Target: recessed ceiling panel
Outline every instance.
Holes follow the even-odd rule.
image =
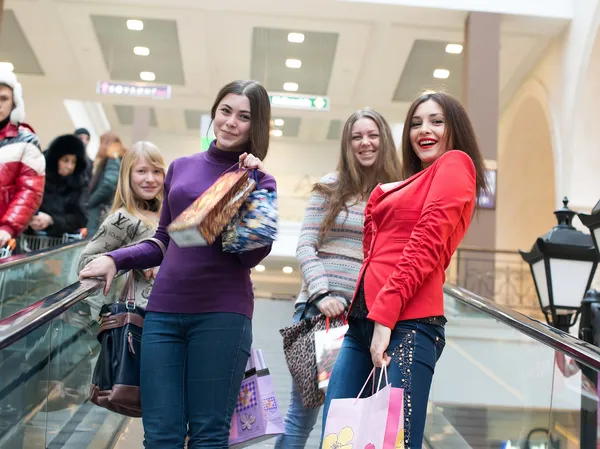
[[[447,54],[445,50],[448,42],[423,40],[416,40],[414,44],[396,88],[393,98],[395,102],[412,102],[423,90],[443,90],[459,99],[462,99],[463,54]],[[440,79],[434,78],[433,74],[436,69],[448,70],[450,74],[447,79]]]
[[[255,27],[253,31],[251,74],[252,79],[260,81],[267,90],[274,92],[284,92],[283,84],[289,82],[299,84],[298,93],[318,95],[327,95],[332,70],[338,41],[338,33],[312,32],[303,32],[299,30],[292,30],[263,28]],[[305,38],[303,43],[292,43],[287,41],[289,32],[302,32]],[[302,64],[300,68],[287,68],[286,59],[293,59],[300,60]]]
[[[301,118],[297,117],[281,117],[284,121],[284,126],[274,126],[274,129],[279,129],[283,132],[283,137],[298,137],[299,132],[301,123]],[[273,121],[279,119],[280,117],[273,116]]]
[[[342,124],[341,120],[331,120],[329,124],[329,126],[327,136],[327,140],[339,140],[341,137]]]
[[[0,33],[0,62],[9,62],[13,64],[15,73],[22,74],[45,75],[32,48],[29,43],[12,9],[3,11],[2,25]]]
[[[114,105],[115,112],[121,125],[125,126],[129,126],[133,125],[133,120],[134,110],[133,106],[129,105]],[[150,126],[155,128],[158,127],[155,109],[150,107]]]
[[[176,21],[170,20],[142,19],[143,31],[132,31],[127,28],[127,17],[91,15],[92,23],[98,39],[107,69],[112,80],[131,81],[141,82],[140,72],[154,72],[156,77],[153,82],[174,85],[185,85]],[[134,54],[134,47],[147,47],[150,52],[148,56],[139,56]]]

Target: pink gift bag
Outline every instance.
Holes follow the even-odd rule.
[[[229,445],[230,449],[240,449],[277,436],[285,433],[285,427],[274,391],[273,381],[266,364],[262,350],[252,349],[250,358],[247,364],[245,377],[241,385],[230,428]]]
[[[347,448],[360,449],[404,449],[404,422],[403,403],[404,389],[392,387],[387,378],[387,369],[384,367],[380,376],[377,391],[367,398],[360,398],[364,389],[371,378],[374,377],[375,367],[372,371],[357,398],[343,399],[335,399],[331,401],[326,421],[323,443],[321,449]],[[385,386],[380,389],[381,381],[385,375]]]

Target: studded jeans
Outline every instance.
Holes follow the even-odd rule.
[[[389,381],[395,387],[404,388],[405,432],[405,449],[421,449],[424,432],[428,398],[435,367],[445,345],[445,334],[443,326],[410,320],[398,322],[392,332],[387,353],[393,358],[388,370]],[[325,429],[325,423],[331,399],[357,397],[373,366],[370,353],[370,347],[374,326],[372,321],[365,319],[350,319],[349,321],[349,327],[335,365],[329,384],[323,412],[323,429]],[[370,384],[364,391],[371,392]],[[379,378],[379,373],[374,377]]]

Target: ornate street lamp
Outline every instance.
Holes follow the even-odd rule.
[[[572,225],[572,220],[576,213],[568,208],[568,200],[565,196],[563,201],[564,207],[554,212],[559,223],[549,232],[536,240],[530,252],[519,251],[522,257],[530,266],[540,304],[549,324],[566,332],[577,320],[581,306],[581,302],[589,288],[600,257],[594,246],[592,237],[577,230]]]
[[[589,229],[595,246],[597,251],[600,253],[600,201],[594,206],[590,215],[584,214],[579,213],[578,216],[583,224]]]

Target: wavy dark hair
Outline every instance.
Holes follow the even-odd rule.
[[[375,110],[368,108],[364,108],[353,113],[347,120],[342,131],[340,151],[340,157],[337,169],[337,180],[332,183],[316,183],[313,187],[313,192],[318,192],[328,197],[328,202],[326,216],[320,227],[319,235],[320,241],[330,231],[337,216],[343,210],[347,211],[349,202],[355,197],[357,201],[366,200],[378,183],[386,183],[401,180],[402,168],[394,142],[390,127],[384,117]],[[364,118],[372,120],[377,126],[379,131],[379,154],[375,163],[372,167],[363,167],[356,158],[352,149],[352,128],[357,121]]]
[[[253,155],[262,160],[266,158],[269,146],[271,111],[271,106],[268,93],[262,85],[256,81],[250,80],[237,80],[227,84],[219,91],[211,109],[211,119],[214,120],[219,104],[228,94],[243,95],[248,98],[250,105],[250,135],[248,152]]]
[[[417,108],[422,104],[430,100],[436,102],[442,109],[445,122],[445,139],[450,149],[463,151],[472,159],[476,172],[476,190],[478,198],[488,190],[484,160],[479,148],[474,130],[470,119],[466,111],[460,102],[449,94],[442,92],[426,92],[417,98],[411,105],[407,114],[403,131],[402,142],[403,174],[405,179],[423,170],[421,162],[413,148],[410,139],[411,124]]]

